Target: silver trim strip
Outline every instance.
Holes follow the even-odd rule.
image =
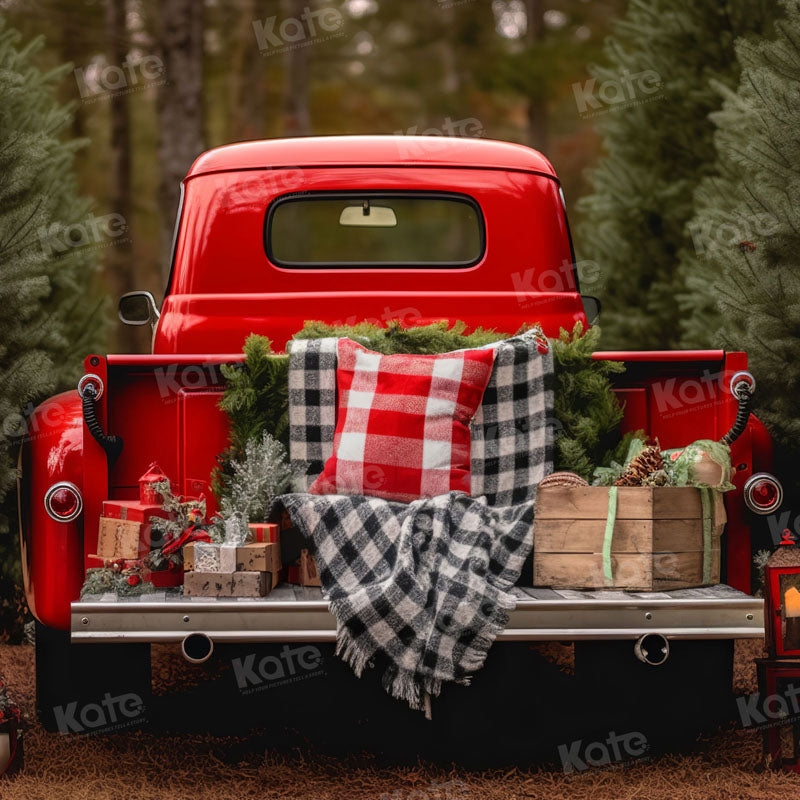
[[[162,602],[72,602],[71,634],[72,642],[180,642],[192,631],[204,632],[216,642],[252,642],[335,641],[335,621],[325,601],[274,602],[214,600],[196,602],[183,600]],[[564,641],[602,639],[636,639],[646,632],[658,632],[670,639],[710,639],[759,638],[764,636],[763,600],[743,596],[734,598],[611,600],[546,600],[520,599],[506,629],[497,639],[511,641]]]

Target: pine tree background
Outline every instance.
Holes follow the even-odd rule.
[[[20,578],[15,502],[18,445],[25,428],[27,414],[40,400],[56,391],[75,386],[82,367],[82,357],[104,332],[97,299],[90,295],[97,255],[91,247],[69,247],[62,253],[48,243],[48,235],[64,226],[84,221],[91,210],[89,201],[78,193],[72,169],[74,154],[83,143],[62,137],[72,118],[71,110],[55,100],[55,88],[69,67],[43,73],[31,64],[43,42],[38,39],[21,48],[19,33],[7,27],[0,15],[0,221],[0,251],[2,258],[0,289],[0,385],[0,576],[19,584]]]
[[[599,86],[604,81],[620,81],[626,71],[632,76],[654,70],[662,84],[659,91],[634,97],[640,104],[609,109],[596,118],[607,153],[592,175],[594,192],[577,203],[583,219],[577,230],[579,257],[596,261],[604,275],[603,322],[605,344],[613,348],[662,349],[678,346],[681,334],[676,311],[676,297],[683,293],[683,272],[676,269],[681,252],[692,243],[685,226],[692,216],[693,195],[698,183],[714,169],[713,125],[707,115],[721,106],[721,98],[710,82],[734,87],[740,73],[733,44],[738,35],[766,30],[776,10],[770,0],[631,0],[627,12],[605,45],[606,65],[593,70]]]
[[[800,270],[797,263],[800,252],[800,1],[788,0],[782,4],[786,18],[776,23],[774,38],[740,39],[736,48],[743,70],[737,91],[725,90],[724,107],[713,117],[721,178],[705,183],[702,207],[693,221],[696,229],[709,231],[714,246],[706,249],[704,263],[711,282],[710,303],[718,297],[720,305],[718,340],[728,349],[746,351],[758,385],[755,396],[756,412],[779,443],[793,455],[786,479],[796,481],[800,434]],[[725,246],[729,235],[727,224],[732,234],[740,230],[749,237],[745,246]]]

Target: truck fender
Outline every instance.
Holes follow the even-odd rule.
[[[61,522],[50,517],[45,508],[45,495],[53,484],[63,481],[71,482],[83,494],[83,421],[81,403],[78,392],[73,390],[52,397],[40,404],[29,417],[27,431],[22,443],[18,479],[20,538],[24,586],[27,602],[34,616],[44,625],[64,630],[69,630],[71,601],[78,599],[84,576],[83,533],[84,515],[80,515],[72,522]]]

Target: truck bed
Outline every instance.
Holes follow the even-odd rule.
[[[661,592],[584,591],[515,587],[517,606],[510,616],[508,627],[497,639],[509,641],[571,641],[585,639],[635,639],[648,632],[676,639],[713,639],[758,638],[764,636],[763,601],[724,584],[709,587]],[[87,596],[71,604],[71,639],[77,643],[108,642],[178,642],[191,632],[202,632],[219,642],[304,642],[335,641],[336,623],[319,589],[282,584],[264,598],[250,599],[184,598],[178,588],[121,600],[113,594]]]

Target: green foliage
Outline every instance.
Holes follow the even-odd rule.
[[[221,499],[219,516],[215,516],[211,534],[215,541],[240,544],[245,542],[248,532],[248,522],[264,522],[275,498],[291,489],[295,478],[295,471],[289,466],[286,447],[265,430],[260,438],[247,440],[243,460],[232,459],[230,466],[230,478],[225,495]]]
[[[245,360],[242,364],[224,365],[220,368],[226,380],[226,388],[219,406],[228,415],[230,422],[230,448],[218,458],[218,465],[213,477],[213,486],[216,496],[221,497],[228,493],[228,483],[233,473],[232,462],[244,458],[248,441],[261,439],[265,432],[284,444],[288,446],[288,356],[273,354],[271,339],[252,333],[246,340],[244,347]]]
[[[152,583],[141,581],[132,586],[127,582],[127,575],[115,572],[111,569],[106,567],[89,568],[86,573],[86,577],[80,593],[81,598],[90,595],[102,594],[113,591],[118,597],[134,597],[165,590],[156,588]]]
[[[721,343],[729,349],[746,351],[758,385],[755,397],[756,411],[778,442],[788,450],[791,474],[795,474],[800,438],[800,275],[796,262],[800,246],[800,135],[800,3],[796,0],[782,3],[786,18],[776,24],[774,39],[754,38],[739,41],[736,50],[744,71],[737,91],[726,91],[723,109],[714,116],[720,175],[729,177],[720,186],[714,200],[697,214],[696,225],[716,224],[721,209],[730,219],[749,221],[753,230],[746,237],[752,246],[709,249],[707,257],[711,272],[717,275],[711,292],[720,300]]]
[[[694,246],[691,233],[686,226],[692,215],[694,191],[702,179],[713,172],[715,157],[712,123],[707,115],[720,107],[721,99],[713,84],[735,86],[740,71],[733,42],[744,34],[766,30],[775,14],[774,3],[762,0],[633,0],[606,46],[606,65],[592,70],[599,87],[609,81],[607,94],[623,92],[626,78],[635,87],[643,85],[637,76],[649,75],[661,83],[657,91],[635,89],[629,105],[601,108],[596,121],[608,154],[591,176],[595,192],[577,204],[585,219],[577,229],[581,257],[597,261],[605,279],[603,321],[607,345],[660,350],[678,345],[681,333],[675,307],[675,297],[686,292],[686,270],[676,269],[681,255]]]
[[[461,321],[456,321],[451,325],[447,322],[440,322],[414,327],[403,327],[399,321],[390,321],[385,328],[369,323],[361,323],[353,325],[332,326],[318,321],[307,321],[302,330],[293,338],[308,339],[330,337],[348,337],[370,349],[385,354],[409,353],[414,354],[430,354],[441,353],[463,348],[474,348],[507,338],[509,334],[478,328],[470,334],[465,334],[466,324]]]
[[[590,482],[596,467],[609,465],[613,461],[622,462],[632,439],[640,435],[631,433],[621,436],[619,428],[624,412],[612,389],[611,377],[626,370],[621,362],[592,359],[592,353],[599,348],[600,327],[592,327],[584,333],[582,324],[577,322],[571,334],[562,328],[559,338],[550,340],[553,348],[555,378],[554,401],[554,414],[561,427],[557,432],[555,443],[555,470],[571,470]]]
[[[103,327],[88,289],[95,267],[96,254],[90,247],[51,247],[50,234],[63,235],[65,226],[86,221],[90,208],[88,200],[79,195],[73,171],[73,158],[82,141],[65,139],[62,134],[72,121],[72,110],[56,101],[56,86],[69,69],[68,65],[43,74],[32,64],[43,44],[40,39],[20,48],[20,34],[6,26],[4,16],[0,15],[0,230],[0,303],[6,312],[0,318],[0,530],[0,572],[20,583],[14,489],[16,481],[17,446],[25,427],[25,415],[38,401],[55,391],[74,386],[81,371],[81,354],[92,348]]]
[[[635,433],[621,436],[619,429],[623,411],[611,388],[611,376],[625,371],[621,362],[592,360],[592,353],[599,348],[600,328],[594,327],[585,332],[578,322],[571,334],[562,330],[560,338],[552,341],[555,366],[555,414],[560,426],[556,443],[556,469],[572,470],[589,480],[596,467],[622,460]],[[233,444],[222,462],[223,471],[218,474],[218,493],[224,504],[233,491],[232,475],[243,468],[233,466],[233,460],[241,461],[248,444],[274,433],[272,425],[285,432],[288,416],[288,398],[286,389],[288,358],[279,361],[271,352],[269,339],[251,334],[245,346],[247,357],[242,368],[226,368],[227,387],[221,405],[231,418]],[[466,334],[466,325],[461,321],[405,328],[395,321],[383,328],[369,323],[335,326],[309,320],[294,338],[348,337],[377,352],[388,354],[400,353],[431,354],[476,347],[507,338],[510,334],[482,329]],[[256,409],[269,409],[269,418],[261,420]],[[280,362],[281,368],[270,366]]]
[[[259,438],[265,430],[282,442],[288,438],[288,356],[273,354],[270,339],[252,333],[244,343],[245,362],[241,365],[223,365],[221,369],[228,385],[219,407],[232,417],[231,442],[237,456],[242,454],[249,440]]]

